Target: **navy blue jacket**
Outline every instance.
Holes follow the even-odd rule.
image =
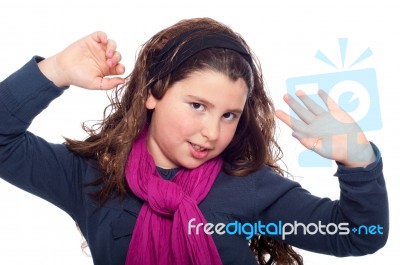
[[[286,242],[294,246],[311,251],[338,256],[363,255],[375,252],[386,243],[389,228],[387,195],[382,170],[382,161],[378,148],[373,145],[378,159],[366,168],[346,168],[339,165],[336,174],[341,189],[340,200],[335,201],[314,196],[304,189],[297,183],[275,173],[266,166],[254,173],[244,177],[231,176],[221,172],[218,176],[211,190],[199,207],[208,223],[246,224],[244,231],[249,231],[254,223],[269,226],[262,228],[275,238],[282,239],[280,224],[297,224],[298,231],[297,235],[285,235]],[[79,226],[88,243],[95,264],[124,264],[134,225],[142,204],[141,200],[131,194],[124,200],[110,199],[101,207],[88,193],[95,190],[95,187],[82,185],[93,181],[100,176],[97,162],[85,159],[72,153],[62,144],[52,144],[26,130],[36,115],[46,108],[51,101],[61,95],[64,90],[57,87],[43,75],[37,67],[38,57],[34,58],[0,84],[0,177],[13,184],[52,203],[68,213]],[[239,234],[216,234],[212,235],[224,264],[257,264],[248,245],[246,232]],[[160,175],[167,179],[172,178],[177,171],[159,169]],[[306,235],[302,232],[307,225],[310,232]],[[231,224],[229,232],[234,232],[235,226]],[[322,227],[322,232],[315,232],[318,227]]]

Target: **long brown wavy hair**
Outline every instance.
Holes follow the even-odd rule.
[[[259,169],[262,165],[267,165],[282,174],[277,162],[281,157],[282,152],[275,139],[275,129],[274,108],[271,100],[264,87],[261,68],[257,59],[241,36],[233,31],[227,26],[209,18],[198,18],[194,19],[183,20],[157,33],[143,45],[138,55],[133,71],[127,78],[126,84],[115,89],[110,104],[104,112],[104,119],[93,127],[83,126],[89,137],[83,141],[66,139],[66,144],[69,150],[84,157],[98,161],[102,174],[101,178],[90,185],[99,185],[98,191],[94,195],[101,204],[108,200],[111,196],[125,196],[129,191],[124,174],[125,166],[132,144],[145,126],[151,122],[151,112],[145,108],[145,102],[150,92],[156,99],[161,99],[169,87],[176,82],[185,78],[194,71],[209,70],[221,72],[234,81],[241,78],[245,81],[249,90],[248,98],[233,139],[221,155],[224,161],[230,168],[223,168],[229,175],[244,176]],[[211,48],[200,51],[188,59],[174,71],[160,79],[156,77],[150,78],[149,70],[156,62],[155,58],[168,41],[183,33],[196,28],[202,28],[183,40],[182,44],[190,39],[207,34],[225,33],[242,44],[252,56],[253,64],[251,65],[237,52],[221,48]],[[301,256],[285,243],[265,236],[258,235],[252,238],[249,244],[259,264],[303,264]],[[171,67],[174,56],[182,45],[178,45],[175,49],[170,52],[169,61],[165,62],[163,72]]]

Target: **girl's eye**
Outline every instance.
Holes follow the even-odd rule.
[[[205,110],[205,106],[203,104],[197,103],[191,103],[192,108],[196,110],[197,111],[203,111]]]
[[[236,115],[233,113],[230,112],[223,114],[223,118],[226,120],[230,120],[228,121],[232,120],[236,118]]]

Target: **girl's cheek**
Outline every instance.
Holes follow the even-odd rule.
[[[222,149],[225,150],[228,145],[229,145],[232,140],[234,136],[235,131],[233,130],[234,131],[229,130],[229,131],[222,134],[221,135],[221,141],[222,139],[221,143]]]

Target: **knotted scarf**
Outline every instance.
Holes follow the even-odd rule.
[[[126,260],[126,265],[217,265],[222,263],[211,235],[205,234],[203,230],[199,229],[199,235],[193,230],[189,236],[188,229],[188,221],[194,218],[191,224],[206,223],[205,219],[198,207],[198,205],[207,195],[222,166],[222,160],[218,157],[210,160],[195,169],[181,169],[171,181],[165,180],[158,174],[154,160],[147,150],[147,129],[145,129],[134,143],[126,165],[125,173],[128,184],[133,193],[144,201],[135,225]]]

